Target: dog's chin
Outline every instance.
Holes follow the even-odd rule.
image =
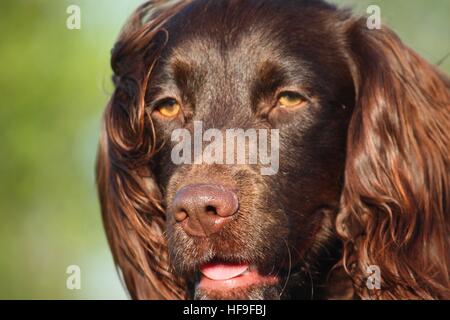
[[[280,289],[278,285],[254,285],[256,286],[239,287],[232,289],[215,289],[211,288],[207,289],[198,287],[195,291],[195,299],[198,300],[280,300]]]
[[[278,276],[271,274],[265,274],[259,271],[255,266],[244,264],[216,263],[202,265],[198,273],[198,280],[195,286],[195,293],[194,298],[200,300],[276,300],[280,298],[280,280]]]

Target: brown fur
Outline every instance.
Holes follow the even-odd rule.
[[[138,8],[123,30],[113,51],[112,64],[116,89],[105,112],[97,165],[97,181],[105,228],[114,258],[133,299],[184,299],[192,297],[192,279],[199,264],[213,257],[251,262],[284,275],[285,285],[239,293],[241,298],[310,298],[449,299],[450,230],[450,84],[449,79],[409,49],[386,26],[381,30],[366,30],[365,21],[319,1],[182,0],[170,5],[165,1],[151,1]],[[253,167],[185,166],[178,168],[169,163],[170,143],[166,137],[172,128],[189,125],[192,119],[202,120],[210,127],[277,127],[287,122],[282,140],[280,172],[272,178],[261,177]],[[226,183],[238,189],[241,206],[239,219],[222,233],[205,241],[190,238],[172,223],[166,212],[176,191],[186,183],[211,182]],[[288,77],[280,71],[286,65],[299,72],[292,78],[311,96],[311,107],[294,116],[275,113],[262,121],[264,112],[250,112],[256,106],[265,105],[265,99],[253,104],[249,102],[269,94],[275,86],[267,80]],[[153,117],[151,107],[155,92],[165,85],[164,76],[172,70],[188,101],[197,101],[196,109],[186,104],[184,117],[170,124]],[[378,265],[382,271],[382,290],[368,290],[365,284],[368,265]],[[223,69],[235,81],[227,82],[221,78],[224,52],[229,53],[235,69]],[[198,298],[222,298],[214,294],[197,293]],[[250,82],[239,70],[249,70],[246,75],[257,74]],[[210,103],[203,105],[197,98],[201,93]],[[215,69],[201,69],[203,59]],[[220,110],[216,105],[229,106]],[[261,69],[254,68],[263,61]]]

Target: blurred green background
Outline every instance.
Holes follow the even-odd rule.
[[[127,297],[116,273],[106,241],[100,217],[94,182],[94,164],[101,114],[111,92],[109,58],[110,50],[118,33],[126,18],[142,0],[75,0],[69,1],[47,0],[0,1],[0,299],[123,299]],[[450,0],[444,0],[369,0],[337,0],[332,2],[353,6],[358,13],[364,13],[369,3],[381,6],[383,22],[392,27],[406,43],[434,64],[450,53]],[[82,30],[67,30],[66,25],[66,7],[76,3],[81,9]],[[67,290],[66,285],[66,268],[73,264],[81,267],[81,290]],[[440,67],[450,74],[450,57]]]

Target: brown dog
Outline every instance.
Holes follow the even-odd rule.
[[[112,251],[132,297],[139,299],[230,298],[234,299],[323,298],[449,298],[450,226],[450,82],[446,77],[408,48],[389,29],[369,30],[365,21],[322,1],[292,0],[183,0],[179,1],[151,1],[138,9],[124,29],[113,51],[112,64],[116,89],[106,110],[98,160],[98,186],[105,226]],[[185,129],[192,134],[195,122],[201,122],[204,129],[217,129],[220,133],[232,128],[279,131],[279,165],[276,174],[261,175],[261,164],[175,164],[171,157],[175,143],[171,138],[175,129]],[[379,270],[381,288],[366,286],[372,270]]]

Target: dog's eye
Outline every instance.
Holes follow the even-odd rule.
[[[181,107],[179,103],[174,99],[167,99],[157,104],[157,105],[155,109],[157,111],[163,116],[169,118],[173,118],[177,116],[180,112],[181,111]]]
[[[291,108],[297,107],[302,105],[306,103],[306,99],[301,95],[295,92],[285,91],[287,92],[282,92],[278,97],[278,104],[280,107]]]

